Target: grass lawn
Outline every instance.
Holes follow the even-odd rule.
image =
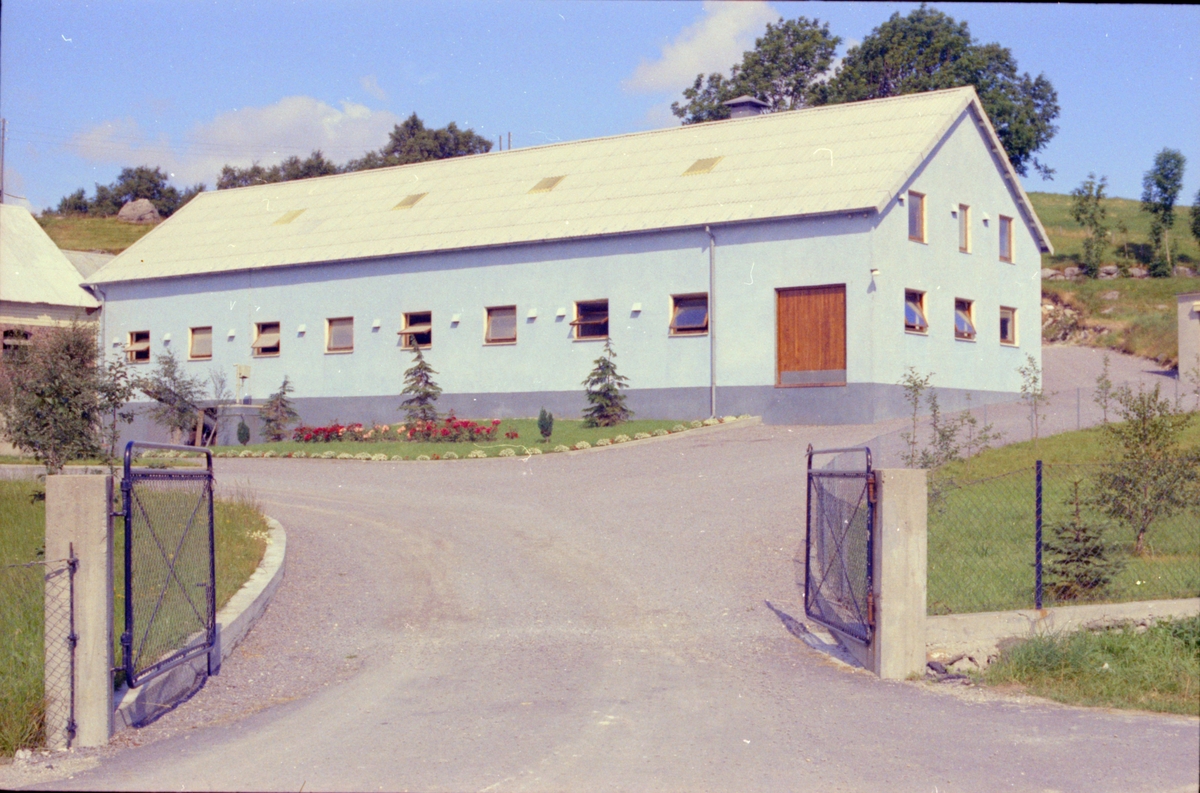
[[[5,671],[0,688],[0,756],[10,756],[19,748],[36,746],[41,742],[43,637],[42,566],[0,569],[0,663]],[[218,608],[228,601],[256,569],[266,548],[266,524],[251,495],[238,493],[232,500],[217,500],[215,507],[215,525]],[[44,545],[45,502],[31,500],[31,494],[41,486],[31,481],[0,481],[0,565],[18,564],[40,559]],[[118,638],[124,621],[123,583],[123,527],[118,520],[114,528],[114,637],[115,663],[120,663]]]
[[[1069,194],[1032,192],[1028,194],[1055,250],[1054,255],[1042,254],[1042,267],[1059,268],[1079,264],[1085,231],[1071,216],[1072,198]],[[1148,259],[1151,216],[1140,209],[1140,201],[1120,198],[1110,198],[1102,202],[1108,213],[1106,222],[1112,233],[1110,246],[1104,259],[1103,264],[1116,264],[1120,261],[1128,261],[1132,265],[1137,265],[1139,256],[1144,262]],[[1195,268],[1200,259],[1200,245],[1188,231],[1189,211],[1188,206],[1178,205],[1175,224],[1170,233],[1170,239],[1178,244],[1178,263]],[[1116,228],[1117,221],[1122,221],[1128,230],[1123,236]]]
[[[1113,602],[1200,596],[1200,513],[1195,508],[1155,522],[1148,533],[1150,552],[1138,558],[1131,554],[1135,538],[1133,529],[1115,522],[1086,503],[1090,479],[1098,465],[1112,458],[1098,427],[1046,438],[985,451],[967,463],[956,463],[941,470],[937,479],[956,483],[943,491],[940,500],[931,497],[928,528],[928,609],[931,614],[962,613],[1028,608],[1034,606],[1035,460],[1043,459],[1043,536],[1050,539],[1054,527],[1071,519],[1073,482],[1080,480],[1084,519],[1104,528],[1106,538],[1119,544],[1127,564],[1111,584],[1104,600]],[[1182,440],[1186,449],[1200,447],[1200,420],[1193,420]],[[1047,595],[1044,604],[1054,605]]]
[[[986,683],[998,686],[1016,686],[1033,694],[1069,704],[1155,711],[1200,716],[1200,616],[1188,619],[1161,622],[1140,632],[1133,626],[1031,638],[1002,651],[999,658],[982,674]]]
[[[447,452],[454,452],[461,460],[474,450],[481,450],[489,457],[496,457],[505,449],[511,449],[518,455],[526,454],[528,449],[537,449],[547,454],[560,445],[572,447],[582,440],[594,446],[600,439],[613,439],[622,434],[632,438],[638,432],[652,433],[656,430],[670,431],[677,426],[691,427],[691,423],[671,420],[634,420],[610,428],[585,428],[581,420],[565,420],[555,419],[551,438],[544,444],[538,431],[536,419],[507,419],[502,421],[492,440],[484,442],[436,443],[422,443],[402,441],[356,442],[346,441],[305,443],[289,441],[232,446],[215,447],[215,451],[272,451],[280,455],[292,452],[304,452],[309,456],[330,451],[354,455],[360,453],[396,455],[412,460],[421,455],[445,457]],[[504,438],[507,432],[516,432],[519,437],[512,439]]]
[[[1200,278],[1164,278],[1064,281],[1042,281],[1043,293],[1056,302],[1078,311],[1080,325],[1096,332],[1084,340],[1089,345],[1116,350],[1156,360],[1168,367],[1177,364],[1178,346],[1177,294],[1190,291],[1200,291]],[[1110,299],[1115,291],[1119,297]]]
[[[67,217],[46,216],[37,219],[40,225],[59,248],[67,250],[98,251],[116,254],[127,248],[156,226],[149,224],[144,225],[120,222],[114,217]]]

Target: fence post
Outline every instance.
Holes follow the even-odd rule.
[[[77,745],[85,747],[106,745],[111,735],[112,711],[112,615],[113,608],[112,523],[113,483],[110,475],[55,475],[46,477],[46,520],[45,555],[48,560],[68,558],[72,548],[78,561],[74,579],[74,626],[77,639],[74,669],[74,690]],[[70,697],[69,681],[47,681],[46,697],[51,698]],[[46,724],[47,735],[63,735],[66,725]]]
[[[917,469],[877,469],[875,473],[878,499],[874,524],[873,553],[875,608],[875,625],[869,654],[871,670],[884,679],[903,679],[914,674],[923,674],[926,661],[927,526],[927,490],[926,471]]]
[[[1043,460],[1036,460],[1035,491],[1035,608],[1041,610],[1043,606]]]

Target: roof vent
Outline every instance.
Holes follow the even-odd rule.
[[[290,223],[307,210],[304,209],[299,209],[286,212],[279,218],[275,221],[273,225],[285,225]]]
[[[421,193],[417,194],[410,194],[393,207],[393,210],[399,210],[410,209],[428,195],[428,193]]]
[[[745,95],[721,103],[730,108],[732,118],[736,119],[751,116],[756,116],[762,114],[769,108],[769,104],[754,97]]]
[[[564,175],[550,177],[544,178],[537,183],[533,188],[528,191],[530,194],[539,193],[550,192],[560,183],[565,179]]]
[[[721,155],[717,157],[700,159],[694,162],[688,169],[683,172],[684,176],[690,175],[705,174],[711,172],[715,167],[723,158]]]

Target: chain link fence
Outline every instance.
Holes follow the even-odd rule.
[[[73,600],[74,558],[0,566],[0,661],[4,671],[0,694],[0,754],[10,755],[18,749],[39,746],[70,748],[75,733],[74,694],[75,643]]]
[[[1098,503],[1099,484],[1108,464],[1046,464],[1041,466],[1040,484],[1036,465],[985,478],[948,480],[931,471],[929,483],[928,544],[928,613],[939,614],[1010,610],[1094,602],[1118,602],[1195,597],[1200,595],[1200,510],[1195,505],[1155,519],[1147,532],[1144,552],[1135,554],[1136,528],[1109,515]],[[1075,548],[1088,547],[1091,552],[1070,558],[1062,548],[1073,540]],[[1062,586],[1069,577],[1063,569],[1074,570],[1084,586]]]

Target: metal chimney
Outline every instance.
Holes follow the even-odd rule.
[[[723,102],[723,104],[731,109],[731,118],[740,118],[759,115],[763,113],[769,108],[769,104],[751,96],[745,95]]]

